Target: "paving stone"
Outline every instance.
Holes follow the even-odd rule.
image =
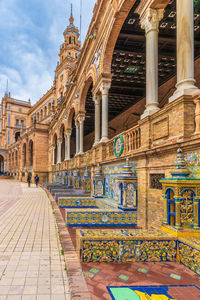
[[[61,246],[58,237],[57,227],[51,205],[45,192],[41,189],[32,188],[28,189],[26,184],[13,181],[0,182],[0,242],[0,300],[16,300],[43,300],[70,299],[67,275],[64,269],[65,265],[63,255],[61,255]]]

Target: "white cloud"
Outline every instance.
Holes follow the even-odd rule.
[[[70,13],[70,2],[73,2],[73,12],[75,20],[75,25],[79,27],[79,22],[80,10],[79,8],[80,0],[68,0],[67,5],[65,1],[59,0],[48,0],[41,4],[40,0],[28,0],[28,2],[24,2],[20,0],[2,0],[0,3],[0,91],[0,97],[2,97],[5,91],[7,78],[9,81],[9,88],[13,97],[24,100],[31,98],[33,104],[40,99],[52,85],[54,76],[54,71],[58,58],[58,54],[60,45],[63,41],[63,32],[67,25]],[[85,37],[92,14],[92,10],[95,0],[87,0],[82,0],[83,4],[82,31]],[[31,11],[31,4],[33,8]]]

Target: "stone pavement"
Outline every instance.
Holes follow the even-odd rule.
[[[47,300],[45,299],[56,300],[71,299],[69,291],[68,281],[65,266],[64,258],[58,237],[54,215],[48,198],[46,194],[42,189],[33,187],[28,188],[26,184],[13,181],[0,180],[0,300],[4,299],[9,300],[16,300],[20,299],[25,300]]]

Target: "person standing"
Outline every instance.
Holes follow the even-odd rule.
[[[27,178],[28,186],[29,187],[30,187],[31,181],[31,174],[29,173]]]
[[[38,187],[39,179],[39,177],[36,173],[35,180],[36,187]]]

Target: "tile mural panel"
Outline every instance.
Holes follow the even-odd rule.
[[[200,151],[195,152],[185,153],[185,158],[188,169],[192,172],[191,173],[190,177],[195,178],[196,178],[200,179]]]
[[[106,166],[102,168],[103,173],[105,177],[105,197],[108,198],[116,203],[120,203],[120,192],[119,185],[118,176],[122,174],[123,170],[122,168],[123,168],[124,163],[119,163],[121,164],[110,165],[112,166]],[[132,162],[130,162],[128,163],[132,166],[132,170],[135,175],[136,173],[136,163]]]

